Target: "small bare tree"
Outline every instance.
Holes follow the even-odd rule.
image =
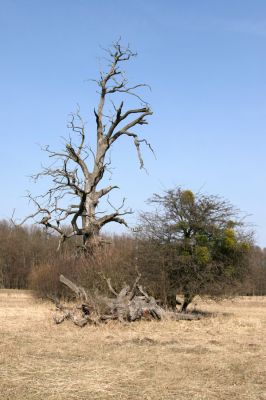
[[[74,236],[82,236],[84,248],[90,249],[92,244],[100,240],[99,234],[102,227],[111,222],[127,225],[123,216],[132,212],[124,209],[124,200],[120,207],[116,208],[110,203],[108,194],[118,186],[112,185],[101,188],[99,187],[111,162],[109,158],[107,159],[110,148],[123,136],[132,139],[136,149],[141,169],[144,165],[140,147],[143,142],[152,150],[150,144],[144,139],[140,139],[134,128],[148,123],[146,119],[152,112],[148,104],[142,100],[136,89],[148,85],[142,84],[130,86],[120,66],[137,55],[131,51],[129,47],[123,48],[118,40],[107,50],[108,58],[107,71],[101,72],[99,80],[95,80],[99,88],[99,100],[97,108],[94,112],[96,123],[96,145],[94,150],[89,142],[85,124],[78,109],[76,113],[71,115],[71,119],[68,127],[78,138],[78,143],[74,143],[73,135],[66,141],[65,148],[59,152],[51,150],[49,145],[43,148],[55,162],[47,168],[43,168],[41,172],[32,177],[36,180],[44,176],[52,178],[52,183],[47,192],[38,197],[28,196],[38,210],[21,221],[25,223],[28,219],[40,218],[37,222],[60,236],[59,247],[65,240]],[[141,104],[138,108],[125,109],[124,102],[120,100],[123,95],[131,95],[138,99]],[[105,196],[112,209],[111,213],[99,211],[100,200]],[[113,111],[107,115],[105,109],[107,103],[111,104]],[[117,97],[120,99],[116,105]]]
[[[168,305],[175,306],[180,303],[181,311],[186,311],[188,306],[196,295],[206,295],[214,297],[221,297],[238,289],[249,272],[249,258],[253,243],[253,232],[248,230],[240,211],[228,201],[219,196],[197,193],[177,187],[166,191],[163,195],[155,194],[149,201],[156,209],[152,212],[146,212],[139,215],[142,228],[140,232],[141,244],[145,249],[139,257],[140,267],[143,272],[146,268],[146,279],[152,276],[153,282],[159,275],[159,285],[156,290],[160,292],[162,285],[162,276],[164,277],[167,290],[165,298]],[[176,299],[176,293],[182,294],[184,298],[182,302]],[[148,253],[152,255],[153,259],[151,263]]]

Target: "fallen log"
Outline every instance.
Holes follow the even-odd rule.
[[[77,285],[63,275],[60,275],[60,282],[68,287],[75,295],[77,302],[83,301],[71,307],[62,306],[58,299],[53,299],[56,305],[57,311],[53,317],[55,324],[60,324],[66,320],[71,320],[76,326],[83,327],[89,324],[98,324],[102,321],[117,320],[122,323],[131,322],[142,319],[147,320],[155,319],[156,320],[197,320],[203,316],[198,315],[173,312],[167,311],[160,306],[154,297],[150,296],[141,285],[139,285],[140,276],[139,272],[132,287],[125,285],[118,293],[113,287],[110,279],[103,276],[113,297],[104,297],[97,294],[93,296],[89,295],[83,287]]]

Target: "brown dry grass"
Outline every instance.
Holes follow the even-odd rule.
[[[266,399],[266,298],[245,298],[219,303],[201,303],[201,308],[219,313],[216,317],[212,317],[198,321],[186,321],[158,323],[154,322],[142,322],[124,326],[114,323],[99,327],[87,327],[80,329],[67,322],[56,327],[51,320],[53,306],[46,303],[36,302],[27,291],[0,291],[0,396],[1,400],[34,399],[101,400],[105,399],[156,400],[162,399],[169,400],[224,399],[259,400]]]

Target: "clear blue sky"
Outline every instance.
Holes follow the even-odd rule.
[[[266,106],[266,2],[262,0],[179,0],[114,0],[110,1],[68,0],[0,0],[0,49],[1,53],[0,128],[1,136],[0,159],[1,177],[0,218],[9,218],[14,207],[18,216],[24,216],[32,210],[23,197],[27,188],[36,192],[44,187],[35,187],[27,176],[38,171],[45,158],[36,144],[50,144],[55,148],[60,148],[62,141],[59,137],[67,135],[66,123],[68,113],[75,110],[76,102],[80,103],[82,113],[88,122],[90,135],[94,134],[93,108],[95,103],[95,87],[85,79],[96,77],[102,53],[100,45],[107,46],[121,35],[125,43],[129,42],[139,55],[128,68],[128,75],[133,82],[148,82],[153,90],[146,95],[154,111],[149,126],[143,126],[142,132],[152,143],[157,155],[157,161],[145,149],[144,154],[149,175],[139,170],[135,150],[125,141],[112,152],[115,169],[112,180],[122,188],[116,199],[127,197],[127,204],[136,210],[147,207],[144,202],[151,194],[176,185],[224,196],[246,213],[253,215],[249,218],[256,226],[258,244],[266,247],[266,141],[265,128]]]

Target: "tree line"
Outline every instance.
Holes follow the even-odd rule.
[[[191,295],[196,294],[207,295],[218,297],[236,294],[245,295],[266,295],[266,250],[251,244],[249,250],[241,260],[243,264],[236,267],[236,271],[227,263],[224,268],[224,275],[213,262],[215,256],[219,261],[220,254],[211,254],[211,243],[206,244],[206,238],[198,236],[192,247],[187,242],[183,243],[180,239],[174,240],[172,236],[180,235],[180,225],[173,228],[168,223],[163,232],[158,231],[159,236],[163,235],[166,239],[155,237],[150,230],[154,228],[154,215],[141,215],[142,227],[134,236],[124,235],[108,237],[104,236],[105,242],[109,242],[95,250],[94,254],[80,255],[77,240],[67,242],[62,250],[58,253],[58,236],[49,234],[37,226],[18,227],[3,219],[0,223],[0,288],[33,289],[39,295],[43,297],[54,295],[59,297],[70,295],[59,281],[59,275],[63,274],[78,282],[90,290],[106,291],[106,285],[102,276],[108,276],[116,288],[121,287],[124,281],[130,283],[134,281],[136,274],[136,268],[141,272],[143,284],[147,290],[164,304],[170,306],[174,306],[176,293],[184,294],[187,288]],[[239,250],[232,249],[236,242],[231,228],[226,228],[223,240],[235,256],[239,257]]]

